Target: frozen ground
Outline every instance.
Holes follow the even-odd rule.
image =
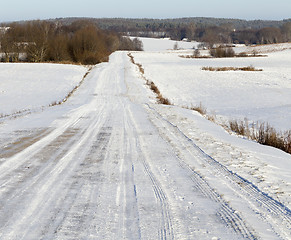
[[[172,106],[155,105],[153,93],[147,88],[136,66],[132,64],[126,52],[116,52],[110,57],[110,62],[95,66],[75,93],[62,105],[46,108],[16,117],[0,118],[0,239],[259,239],[290,239],[290,165],[291,157],[283,152],[229,135],[221,128],[192,111]],[[50,95],[51,91],[44,91],[44,95]],[[168,69],[174,67],[169,62]],[[153,61],[157,58],[153,53]]]

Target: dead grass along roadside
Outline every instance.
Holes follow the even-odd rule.
[[[133,64],[137,66],[142,77],[145,81],[147,86],[155,93],[157,100],[158,103],[161,104],[168,105],[172,105],[172,104],[169,99],[164,97],[161,93],[160,91],[153,81],[148,80],[144,75],[145,73],[144,69],[140,63],[136,63],[134,59],[134,58],[131,53],[128,53],[130,60]]]

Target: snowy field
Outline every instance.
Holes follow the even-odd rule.
[[[213,115],[226,123],[230,120],[244,120],[246,117],[250,122],[268,122],[278,130],[287,130],[291,129],[291,67],[291,48],[291,44],[280,44],[264,46],[260,46],[256,48],[256,52],[267,54],[267,57],[247,58],[200,59],[189,59],[181,58],[177,55],[185,55],[185,50],[181,53],[178,51],[163,51],[157,52],[155,47],[151,47],[150,40],[143,40],[145,48],[150,51],[134,53],[135,60],[143,66],[145,70],[145,76],[156,84],[164,96],[169,99],[175,105],[188,107],[202,105],[207,109],[208,113]],[[235,71],[217,72],[203,71],[201,67],[246,67],[251,66],[264,70],[261,72],[251,72]],[[238,51],[252,52],[255,47],[238,47]],[[152,44],[155,46],[156,42],[162,43],[167,40],[153,40]],[[181,46],[186,43],[180,42]]]
[[[171,40],[167,38],[162,39],[146,38],[142,37],[137,39],[141,40],[143,43],[143,47],[144,51],[159,52],[163,51],[172,50],[174,49],[175,44],[177,44],[178,49],[183,50],[187,50],[192,49],[197,47],[199,43],[197,42],[177,41]],[[131,37],[132,39],[135,37]]]
[[[0,118],[0,239],[173,239],[265,239],[290,239],[291,211],[291,154],[228,134],[222,127],[206,119],[196,112],[181,107],[202,104],[211,112],[224,121],[231,118],[248,118],[254,121],[259,120],[268,121],[282,129],[290,128],[288,124],[290,105],[290,70],[288,69],[290,50],[268,53],[268,57],[262,58],[222,59],[180,59],[179,54],[191,54],[193,43],[181,42],[177,44],[184,50],[172,51],[175,41],[143,39],[146,52],[133,53],[136,62],[143,65],[146,77],[157,85],[164,96],[170,99],[176,106],[157,105],[153,92],[148,88],[136,65],[132,64],[126,52],[118,52],[111,54],[109,62],[96,65],[87,76],[82,84],[64,104],[46,108],[41,107],[63,99],[81,80],[87,69],[80,66],[45,64],[0,64],[0,114],[9,114],[26,109],[32,109],[31,114],[14,115]],[[264,72],[230,72],[214,73],[201,71],[201,66],[243,66],[251,64],[258,68],[263,68]]]
[[[10,115],[16,113],[24,111],[29,111],[45,107],[58,101],[62,101],[73,88],[79,84],[87,70],[88,69],[82,66],[58,64],[53,64],[17,63],[0,63],[0,116]]]
[[[141,38],[145,48],[149,51],[132,53],[136,62],[142,64],[145,72],[145,77],[155,83],[164,97],[168,98],[175,106],[188,107],[203,105],[206,109],[209,115],[213,115],[220,124],[228,124],[229,120],[243,120],[247,118],[249,123],[268,122],[278,130],[291,130],[291,44],[287,43],[254,47],[237,46],[236,51],[252,53],[254,49],[259,53],[267,54],[267,57],[247,58],[201,59],[188,59],[179,57],[180,55],[193,54],[193,50],[187,49],[187,44],[181,52],[163,48],[157,52],[157,46],[168,40],[163,39],[145,40]],[[230,136],[220,127],[212,123],[200,119],[196,114],[174,107],[167,108],[161,107],[160,111],[162,115],[167,117],[185,133],[200,144],[207,153],[226,165],[235,172],[239,172],[243,176],[250,179],[267,192],[290,207],[291,203],[291,172],[290,155],[269,147],[262,146],[247,140],[238,139],[234,136]],[[218,67],[240,67],[253,66],[264,70],[261,72],[245,72],[241,71],[213,72],[200,70],[203,66]],[[177,43],[182,46],[185,42]],[[197,131],[201,132],[197,137]],[[169,46],[173,43],[170,40]]]

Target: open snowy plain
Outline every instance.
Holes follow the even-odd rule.
[[[221,127],[207,120],[196,112],[180,107],[201,102],[223,120],[232,117],[247,117],[254,121],[261,117],[279,127],[288,128],[290,102],[290,70],[286,69],[290,56],[289,50],[271,53],[267,58],[223,59],[219,60],[201,59],[182,59],[178,55],[187,53],[188,49],[179,51],[157,50],[157,40],[145,39],[145,53],[132,53],[136,62],[142,64],[145,70],[145,76],[156,84],[164,96],[170,99],[176,106],[167,106],[156,104],[155,95],[150,91],[136,65],[131,62],[126,52],[117,52],[111,55],[109,63],[96,65],[69,99],[61,105],[49,106],[52,102],[59,102],[80,82],[87,69],[82,67],[57,65],[59,70],[49,70],[50,64],[23,66],[31,70],[25,71],[16,67],[16,71],[9,70],[10,65],[0,64],[0,112],[3,116],[0,121],[0,239],[290,239],[291,208],[291,156],[279,150],[261,145],[229,134]],[[229,72],[220,73],[202,72],[201,66],[220,66],[225,65],[238,66],[252,64],[265,70],[253,73]],[[14,102],[25,89],[22,84],[15,84],[21,79],[27,82],[29,94],[21,100]],[[284,119],[281,114],[268,115],[278,105],[284,114]],[[40,78],[46,70],[51,78]],[[189,48],[189,43],[180,42],[181,47]],[[56,87],[48,87],[47,79]],[[167,41],[168,47],[174,43],[168,40],[158,40]],[[255,98],[254,93],[258,93],[261,97]],[[4,72],[9,71],[9,79]]]

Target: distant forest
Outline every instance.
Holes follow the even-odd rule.
[[[237,19],[209,18],[202,18],[197,18],[160,19],[134,19],[112,18],[102,18],[104,19],[91,18],[90,20],[98,25],[100,29],[118,32],[125,35],[144,37],[168,37],[174,40],[178,40],[187,39],[202,42],[206,42],[210,44],[217,43],[229,43],[252,44],[264,44],[286,42],[291,41],[291,18],[279,21],[254,20],[250,21]],[[60,18],[51,20],[49,21],[57,22],[60,24],[67,25],[76,20],[76,18]]]
[[[97,19],[99,18],[59,18],[42,21],[26,21],[11,23],[2,23],[0,30],[0,60],[6,62],[28,61],[31,62],[70,62],[86,64],[95,64],[103,61],[107,61],[110,54],[117,50],[142,50],[142,43],[137,39],[132,39],[123,36],[150,37],[166,37],[176,40],[186,39],[190,41],[194,41],[203,42],[211,48],[214,44],[221,43],[230,44],[234,43],[243,44],[265,44],[285,42],[291,42],[291,19],[279,21],[266,21],[260,20],[250,21],[235,19],[201,18],[157,19],[137,19],[109,18]]]

